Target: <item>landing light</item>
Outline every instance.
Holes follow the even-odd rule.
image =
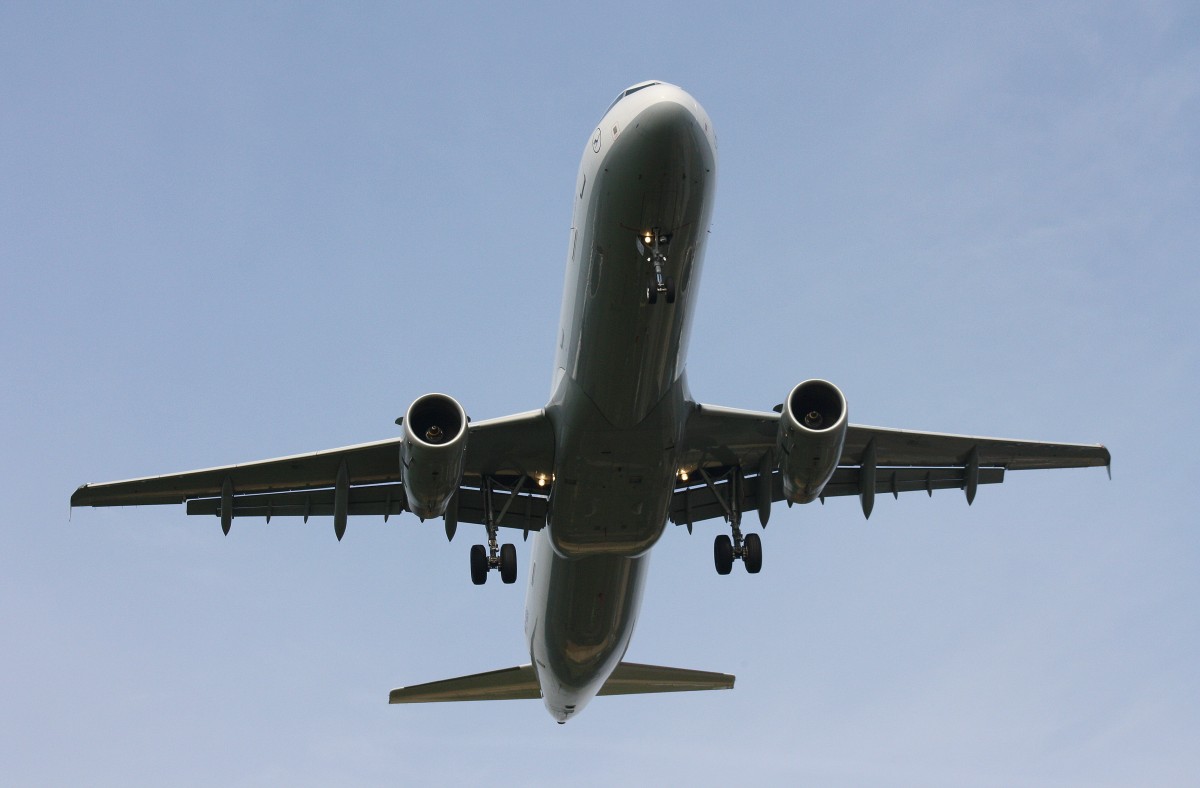
[[[545,487],[546,483],[546,477],[543,475],[539,475],[537,478],[537,483],[538,487]]]
[[[682,470],[679,472],[680,480],[685,482],[689,480],[689,475],[686,470]]]

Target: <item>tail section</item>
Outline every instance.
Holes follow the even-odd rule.
[[[541,693],[533,666],[528,664],[519,666],[394,689],[389,696],[389,704],[408,703],[528,699],[540,699]],[[597,695],[616,695],[724,689],[732,689],[735,681],[734,675],[713,672],[622,662],[615,669]]]

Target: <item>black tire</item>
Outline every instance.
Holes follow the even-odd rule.
[[[669,277],[666,281],[667,290],[666,293],[666,302],[669,304],[674,304],[676,300],[676,292],[675,281],[673,277]]]
[[[470,560],[471,576],[472,582],[476,585],[482,585],[486,582],[488,573],[488,558],[486,550],[483,545],[472,545],[470,552]]]
[[[744,552],[743,559],[747,572],[751,574],[756,574],[761,570],[762,564],[762,551],[761,540],[758,534],[752,533],[746,536],[744,540]]]
[[[732,571],[733,557],[733,551],[731,538],[727,535],[718,535],[714,542],[714,561],[717,573],[721,575],[727,575]]]
[[[646,290],[646,300],[649,305],[653,305],[657,303],[658,294],[656,286],[652,283]]]
[[[499,555],[500,561],[500,575],[503,583],[507,584],[511,584],[515,582],[517,578],[517,557],[515,547],[512,543],[506,543],[501,546]]]

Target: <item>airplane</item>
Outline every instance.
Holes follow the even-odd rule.
[[[717,139],[705,109],[682,88],[651,80],[622,90],[588,138],[578,173],[550,400],[541,409],[472,423],[460,402],[442,392],[420,396],[399,420],[400,437],[276,459],[100,484],[84,484],[71,496],[72,507],[186,503],[188,515],[216,515],[226,536],[235,517],[331,516],[339,542],[351,515],[391,516],[407,511],[423,520],[441,517],[450,540],[460,523],[483,524],[487,542],[470,547],[471,582],[483,585],[494,569],[506,585],[517,580],[516,548],[500,541],[500,529],[533,533],[525,616],[529,664],[391,690],[390,703],[540,698],[559,724],[573,718],[597,695],[733,688],[732,674],[624,662],[642,599],[652,550],[670,522],[688,527],[715,519],[726,524],[714,542],[714,568],[725,576],[739,560],[750,574],[762,569],[762,538],[741,528],[744,513],[753,510],[764,527],[774,503],[804,504],[834,496],[857,496],[867,518],[879,494],[960,489],[971,504],[979,485],[1001,483],[1007,470],[1109,466],[1111,453],[1102,445],[1046,443],[881,428],[848,423],[846,398],[837,386],[820,378],[800,381],[772,411],[753,411],[700,403],[690,395],[685,360],[711,216],[716,179]]]

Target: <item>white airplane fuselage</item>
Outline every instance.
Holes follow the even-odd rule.
[[[651,549],[664,531],[676,475],[678,450],[691,403],[683,368],[715,189],[717,146],[709,117],[691,96],[676,86],[658,83],[632,87],[609,109],[586,145],[577,183],[552,393],[546,411],[555,431],[555,468],[546,528],[534,534],[524,629],[547,710],[561,723],[579,712],[604,684],[627,650],[638,614]]]

